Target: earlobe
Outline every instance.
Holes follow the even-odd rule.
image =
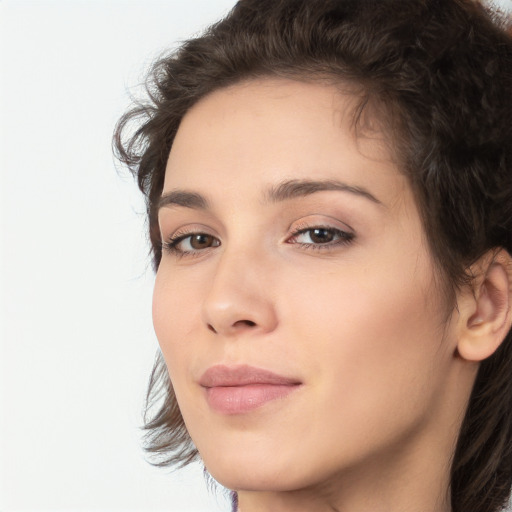
[[[494,353],[498,348],[510,330],[512,322],[512,258],[505,250],[501,250],[497,253],[493,252],[485,254],[472,268],[475,276],[471,290],[465,290],[458,296],[459,320],[459,332],[457,346],[458,352],[461,357],[469,361],[482,361]]]

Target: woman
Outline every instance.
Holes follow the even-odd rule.
[[[150,102],[126,114],[116,130],[117,155],[133,170],[147,199],[150,235],[156,271],[153,318],[161,350],[149,385],[148,408],[163,391],[164,398],[147,422],[148,450],[160,456],[159,465],[186,464],[199,457],[213,478],[235,492],[235,507],[242,511],[318,511],[497,512],[507,503],[512,477],[512,314],[512,38],[505,23],[471,0],[390,0],[382,3],[359,0],[241,0],[226,18],[155,65],[149,85]],[[123,141],[123,130],[133,119],[141,123],[132,138]]]

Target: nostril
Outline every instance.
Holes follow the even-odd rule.
[[[236,322],[235,322],[234,326],[239,326],[244,325],[249,327],[253,327],[256,326],[256,323],[252,321],[248,320],[241,320]]]
[[[226,332],[233,330],[232,332],[236,332],[240,329],[242,330],[246,328],[252,329],[258,325],[256,322],[249,320],[239,320],[228,326]],[[208,323],[206,325],[208,330],[215,334],[223,333],[225,330],[223,326],[219,329],[212,324]]]

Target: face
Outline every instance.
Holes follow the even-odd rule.
[[[159,219],[164,250],[155,283],[153,313],[155,329],[187,428],[210,473],[228,488],[255,490],[292,490],[325,483],[363,468],[391,467],[389,461],[423,456],[435,450],[433,439],[450,421],[446,396],[453,350],[434,280],[435,271],[411,190],[391,158],[383,137],[377,133],[355,137],[350,122],[354,101],[328,86],[281,80],[263,80],[244,83],[211,94],[195,105],[183,119],[168,159]]]

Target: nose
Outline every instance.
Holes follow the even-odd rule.
[[[245,333],[268,333],[276,328],[278,321],[274,301],[272,297],[272,285],[271,270],[263,258],[254,256],[250,257],[246,251],[225,251],[219,258],[212,281],[204,299],[202,307],[203,322],[209,330],[218,335],[235,336]]]

